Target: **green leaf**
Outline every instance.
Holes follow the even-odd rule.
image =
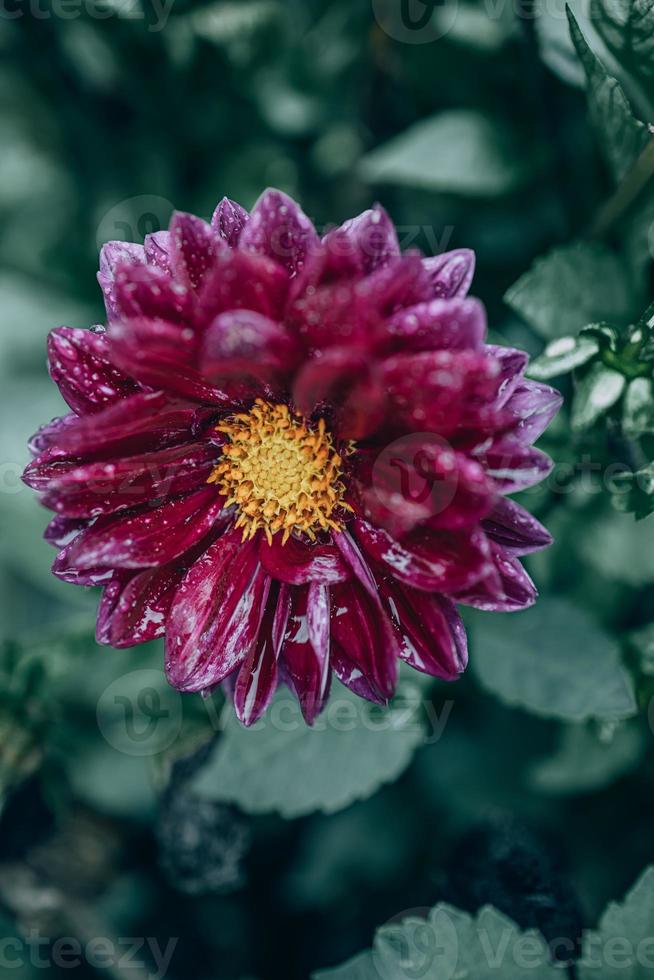
[[[585,84],[585,76],[571,40],[565,12],[565,0],[551,0],[546,4],[542,4],[538,9],[538,16],[533,20],[540,56],[549,69],[568,85],[583,88]],[[571,4],[577,14],[580,3]]]
[[[654,432],[654,383],[651,379],[642,377],[632,380],[629,384],[626,391],[623,406],[623,428],[626,435],[638,437],[646,433]]]
[[[599,350],[599,343],[592,337],[563,337],[553,341],[548,345],[540,356],[530,363],[527,372],[528,376],[536,380],[547,380],[568,373],[592,359]]]
[[[615,720],[630,717],[636,709],[632,684],[621,663],[618,646],[588,614],[565,599],[542,597],[534,607],[519,614],[509,614],[486,617],[482,628],[473,634],[475,639],[471,660],[474,672],[483,686],[509,705],[522,707],[540,716],[578,722],[590,719]]]
[[[630,634],[628,638],[628,642],[631,648],[635,651],[638,668],[646,677],[654,677],[654,623],[649,623],[648,625]]]
[[[545,940],[534,930],[523,932],[512,921],[492,907],[484,907],[475,918],[446,904],[440,904],[429,910],[416,910],[377,930],[372,951],[360,954],[339,967],[314,973],[313,980],[408,980],[413,977],[422,980],[452,980],[457,977],[479,980],[523,980],[527,975],[534,980],[555,980],[561,972],[550,961],[549,950]]]
[[[202,797],[235,803],[249,813],[277,812],[286,817],[296,817],[318,810],[330,813],[370,796],[382,785],[396,779],[409,763],[417,746],[423,741],[424,733],[420,716],[421,692],[415,685],[400,685],[396,701],[387,709],[375,708],[337,684],[326,709],[311,729],[303,720],[296,700],[286,691],[280,691],[263,718],[250,729],[243,728],[230,709],[223,734],[212,757],[196,778],[194,788]]]
[[[607,508],[595,520],[586,519],[581,526],[580,539],[580,556],[589,566],[610,580],[619,581],[636,588],[654,583],[654,519],[637,523],[629,513],[618,513]]]
[[[612,251],[598,244],[578,242],[555,249],[537,260],[529,271],[510,287],[504,298],[508,305],[546,339],[558,338],[576,333],[589,322],[606,320],[626,323],[634,311],[631,287],[622,260]]]
[[[473,111],[458,110],[445,112],[416,124],[363,158],[359,166],[361,175],[367,182],[395,184],[441,192],[475,196],[494,196],[504,194],[523,183],[530,168],[525,159],[525,146],[518,150],[509,134],[501,124]]]
[[[573,431],[582,431],[590,428],[606,414],[613,405],[617,402],[625,388],[626,380],[623,375],[601,363],[597,363],[592,366],[588,372],[579,382],[575,391],[573,406],[571,416],[571,423]]]
[[[612,491],[614,507],[625,513],[633,513],[637,520],[642,520],[654,512],[654,461],[635,473],[629,472],[620,473],[615,476]]]
[[[530,783],[533,788],[548,795],[575,795],[599,790],[609,785],[638,764],[645,750],[644,731],[635,725],[620,725],[615,731],[612,725],[606,733],[591,725],[569,725],[562,729],[559,747],[553,755],[535,764],[530,772]]]
[[[252,0],[235,2],[221,1],[203,7],[189,17],[193,29],[199,36],[216,44],[223,45],[239,42],[243,44],[253,33],[272,28],[279,19],[283,12],[279,4],[273,0]]]
[[[587,93],[591,118],[596,129],[603,153],[616,181],[621,180],[643,150],[650,137],[647,126],[635,116],[620,84],[605,68],[587,44],[572,12],[567,10],[572,39],[585,71],[588,84]]]
[[[591,13],[597,30],[618,61],[626,68],[646,83],[654,82],[654,8],[650,0],[591,0]]]
[[[579,980],[614,980],[617,976],[627,980],[645,980],[651,978],[654,963],[654,866],[649,866],[621,904],[613,902],[609,904],[602,917],[597,931],[585,933],[578,971]]]

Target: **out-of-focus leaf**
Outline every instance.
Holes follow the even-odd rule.
[[[585,76],[571,40],[565,10],[565,0],[553,1],[538,8],[538,15],[534,20],[535,31],[541,58],[551,71],[567,84],[580,88],[584,86]],[[578,14],[579,4],[574,4],[575,13]]]
[[[524,182],[531,169],[525,146],[518,151],[503,124],[473,111],[458,110],[445,112],[416,124],[387,143],[369,153],[360,163],[360,174],[368,182],[395,184],[441,192],[474,196],[494,196],[506,193]]]
[[[568,9],[568,15],[572,39],[585,71],[588,84],[587,91],[591,115],[603,152],[616,180],[622,179],[650,138],[647,126],[635,116],[624,92],[617,79],[610,75],[588,45],[572,12]]]
[[[629,645],[636,653],[638,668],[645,675],[649,677],[654,676],[654,623],[651,623],[646,626],[632,633],[628,638]]]
[[[625,376],[601,363],[597,363],[592,366],[586,375],[580,380],[575,391],[571,420],[572,430],[581,431],[591,428],[617,402],[625,388],[626,382]]]
[[[600,245],[579,242],[557,248],[538,260],[506,293],[505,300],[514,311],[521,316],[545,339],[557,338],[576,333],[587,323],[604,320],[627,323],[637,304],[622,261],[614,252]]]
[[[629,436],[638,437],[646,433],[654,432],[654,384],[651,379],[643,377],[632,380],[627,387],[623,404],[623,415],[622,419],[624,432]]]
[[[636,75],[647,82],[654,80],[654,8],[649,0],[591,0],[591,12],[595,26],[619,62]]]
[[[324,909],[332,904],[341,902],[363,885],[379,888],[409,862],[417,843],[409,824],[410,814],[398,808],[381,793],[370,799],[322,819],[312,822],[303,835],[299,845],[297,857],[283,889],[295,906],[304,909]]]
[[[201,797],[235,803],[249,813],[277,812],[286,817],[296,817],[318,810],[331,813],[369,796],[384,784],[397,778],[409,763],[415,750],[424,737],[418,688],[411,688],[409,703],[400,696],[402,702],[383,710],[373,708],[338,684],[328,705],[312,729],[305,724],[296,701],[286,692],[280,692],[262,719],[249,729],[244,728],[230,711],[224,730],[212,757],[193,782],[193,788]]]
[[[476,630],[471,662],[476,675],[483,686],[508,704],[522,707],[538,715],[577,722],[589,719],[618,720],[634,714],[636,706],[631,680],[622,665],[617,645],[588,614],[565,599],[542,597],[536,606],[519,614],[500,614],[485,618],[483,628]]]
[[[193,28],[198,35],[217,44],[229,44],[235,42],[241,42],[254,33],[270,28],[283,13],[280,4],[274,0],[241,0],[237,2],[225,0],[200,8],[190,16]]]
[[[581,958],[578,969],[579,980],[613,980],[618,976],[628,980],[646,980],[652,976],[652,937],[654,933],[654,866],[649,866],[625,898],[622,904],[614,902],[610,903],[601,918],[597,932],[587,932],[584,936]],[[598,955],[598,951],[604,951],[604,955]]]
[[[530,773],[530,783],[533,788],[549,795],[573,795],[596,791],[609,785],[636,766],[642,757],[645,747],[644,731],[634,724],[620,726],[605,737],[592,725],[570,725],[562,729],[559,747],[555,754],[536,763]]]
[[[512,921],[492,907],[485,906],[475,918],[446,904],[438,904],[423,917],[412,914],[386,925],[377,931],[372,951],[360,954],[338,968],[320,971],[313,975],[314,980],[403,980],[407,977],[419,977],[423,980],[443,980],[456,977],[469,977],[475,980],[491,980],[500,976],[504,980],[523,980],[527,973],[535,980],[554,980],[561,973],[550,961],[549,949],[544,939],[535,931],[522,932]]]
[[[627,472],[616,474],[612,488],[612,497],[614,505],[618,510],[624,513],[633,513],[637,521],[642,520],[654,512],[654,461],[636,472]]]
[[[593,358],[599,349],[599,344],[593,337],[563,337],[551,342],[539,357],[532,361],[528,368],[528,375],[537,380],[547,380],[565,374],[586,363]]]
[[[654,583],[654,519],[637,523],[630,513],[618,513],[607,508],[594,519],[586,518],[580,526],[579,533],[581,557],[590,567],[610,580],[616,580],[636,588]]]

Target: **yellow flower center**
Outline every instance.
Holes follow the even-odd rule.
[[[283,530],[283,544],[292,532],[304,532],[313,541],[320,530],[340,529],[341,524],[331,516],[336,507],[350,509],[343,501],[344,486],[340,480],[342,459],[336,451],[322,417],[315,428],[309,428],[303,419],[290,413],[287,405],[270,403],[258,398],[250,412],[237,414],[215,427],[229,439],[222,448],[222,457],[209,478],[227,499],[226,506],[236,505],[240,512],[236,525],[243,528],[243,538],[252,537],[258,529],[263,529],[270,543],[274,534]]]

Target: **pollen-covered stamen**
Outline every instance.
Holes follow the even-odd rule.
[[[209,478],[227,498],[226,506],[236,505],[240,512],[236,525],[243,528],[243,538],[253,536],[257,529],[262,529],[270,543],[273,534],[282,531],[284,544],[292,532],[304,532],[313,540],[319,530],[340,529],[341,525],[332,515],[336,507],[349,509],[342,499],[345,488],[340,479],[342,461],[322,418],[315,428],[309,428],[301,417],[293,415],[285,404],[271,404],[258,398],[250,412],[237,414],[217,426],[217,430],[227,436],[228,440],[222,448],[222,457]]]

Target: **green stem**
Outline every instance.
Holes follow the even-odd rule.
[[[599,210],[589,231],[589,237],[604,238],[622,219],[654,176],[654,137],[648,143],[625,176],[613,195],[609,199]]]

